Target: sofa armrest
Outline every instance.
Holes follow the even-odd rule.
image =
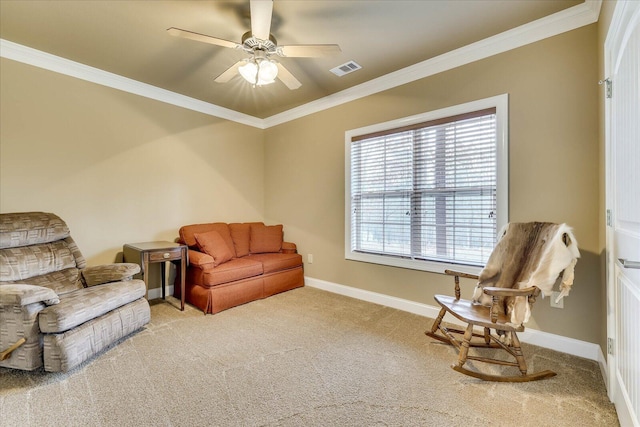
[[[198,267],[203,269],[206,268],[214,268],[214,258],[207,254],[191,249],[189,249],[188,252],[189,265]]]
[[[30,304],[42,302],[46,305],[54,305],[60,302],[58,295],[51,289],[40,286],[25,284],[6,284],[4,285],[0,285],[0,305],[9,306],[15,306],[22,307]]]
[[[110,282],[123,281],[131,280],[135,274],[140,273],[140,265],[133,263],[119,263],[115,264],[112,264],[88,267],[82,270],[82,277],[84,282],[87,287]]]
[[[282,244],[282,248],[281,252],[287,254],[293,254],[297,253],[297,246],[295,243],[287,242],[283,242]]]

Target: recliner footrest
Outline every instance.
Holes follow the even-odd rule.
[[[150,321],[150,306],[142,296],[138,300],[116,309],[70,330],[59,334],[45,334],[44,339],[44,367],[47,372],[65,372],[73,368],[114,343],[139,329]]]
[[[114,282],[77,290],[61,296],[59,304],[47,307],[39,313],[39,322],[40,330],[44,333],[60,333],[66,331],[145,296],[147,288],[141,279],[121,282]]]

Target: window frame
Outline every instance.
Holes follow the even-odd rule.
[[[429,260],[416,260],[394,256],[357,252],[351,250],[351,150],[352,139],[360,136],[413,125],[419,123],[432,121],[491,108],[495,108],[496,114],[496,233],[508,223],[509,189],[508,184],[509,161],[508,147],[509,143],[508,120],[508,93],[457,105],[385,122],[345,131],[345,259],[409,269],[441,273],[448,269],[474,274],[478,274],[482,267],[471,265]]]

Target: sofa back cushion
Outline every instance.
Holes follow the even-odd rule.
[[[236,255],[238,257],[244,257],[250,253],[250,231],[251,223],[229,223],[229,228],[235,249]]]
[[[214,260],[214,267],[232,259],[235,255],[235,251],[233,247],[229,247],[228,244],[218,231],[213,230],[203,233],[195,233],[194,235],[199,251],[210,255]]]
[[[283,237],[283,226],[281,225],[266,226],[263,224],[252,224],[250,231],[250,251],[252,254],[265,253],[273,253],[278,252],[282,249]]]
[[[236,256],[234,249],[234,243],[231,237],[229,226],[225,223],[208,223],[204,224],[199,224],[187,225],[180,228],[179,233],[181,241],[192,249],[198,249],[197,242],[195,236],[196,233],[205,233],[211,231],[216,231],[220,235],[227,245],[233,252],[233,256]]]

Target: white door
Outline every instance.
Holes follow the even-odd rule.
[[[640,0],[617,2],[610,29],[605,45],[605,68],[611,84],[611,97],[607,99],[606,113],[606,158],[607,241],[607,314],[607,330],[611,348],[608,352],[609,396],[615,404],[622,426],[638,426],[640,417]]]

